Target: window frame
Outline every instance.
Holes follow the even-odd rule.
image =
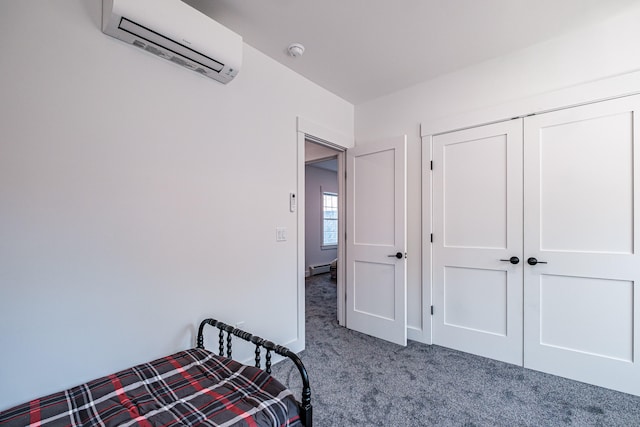
[[[338,248],[339,233],[338,224],[338,201],[339,203],[338,193],[329,191],[325,191],[321,188],[321,250],[332,250]],[[336,239],[335,243],[326,244],[325,239],[325,221],[335,221]],[[334,198],[335,202],[335,218],[326,218],[325,215],[325,196],[329,196]]]

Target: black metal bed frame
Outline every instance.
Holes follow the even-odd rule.
[[[210,318],[202,321],[199,327],[197,338],[197,348],[204,349],[204,342],[203,331],[206,323],[219,329],[219,355],[232,358],[232,336],[236,336],[255,345],[255,366],[261,369],[261,348],[266,349],[265,360],[265,371],[271,375],[271,351],[288,358],[292,360],[299,372],[302,380],[302,385],[301,402],[298,402],[301,420],[305,427],[312,427],[312,415],[311,394],[309,380],[307,372],[300,358],[293,352],[286,347],[275,344],[274,343],[214,319]],[[226,334],[226,355],[225,352],[225,332]]]

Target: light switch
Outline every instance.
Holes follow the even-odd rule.
[[[276,241],[286,241],[287,239],[287,231],[286,227],[277,227],[276,230]]]

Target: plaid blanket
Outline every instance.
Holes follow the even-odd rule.
[[[296,402],[291,392],[264,371],[214,354],[202,349],[190,349],[101,378],[79,386],[25,403],[0,413],[0,425],[5,426],[242,426],[301,426]]]

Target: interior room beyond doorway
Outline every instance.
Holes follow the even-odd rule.
[[[305,241],[305,276],[307,277],[318,274],[331,273],[337,282],[338,247],[339,243],[338,232],[338,208],[342,203],[342,195],[339,191],[338,173],[339,165],[338,156],[341,152],[327,146],[305,140]]]

